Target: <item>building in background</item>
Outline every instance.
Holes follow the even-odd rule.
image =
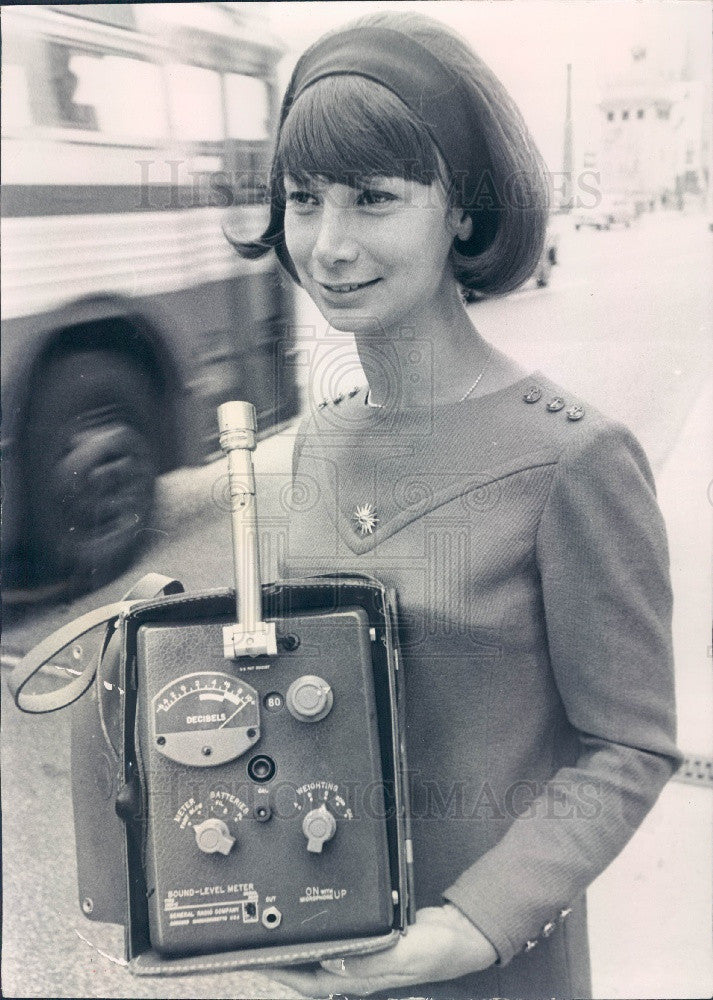
[[[650,211],[663,207],[683,208],[686,202],[704,203],[709,181],[710,137],[710,110],[705,103],[710,96],[688,52],[678,72],[666,71],[644,47],[632,48],[629,71],[604,86],[599,106],[601,131],[597,161],[602,190],[606,194],[628,199],[638,211]]]

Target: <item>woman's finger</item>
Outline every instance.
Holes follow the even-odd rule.
[[[401,985],[406,985],[414,981],[411,976],[386,971],[382,974],[370,976],[360,974],[351,967],[353,963],[346,961],[344,973],[341,969],[341,960],[327,960],[330,964],[336,962],[337,973],[322,968],[315,971],[299,971],[282,967],[270,971],[270,977],[276,981],[297,991],[310,998],[327,997],[334,994],[366,996],[377,991]]]
[[[309,971],[299,971],[282,967],[269,970],[269,976],[273,980],[287,986],[306,997],[313,998],[328,997],[332,994],[344,993],[346,989],[345,980],[341,977],[323,970]]]
[[[333,958],[331,959],[325,959],[320,962],[323,969],[332,974],[344,977],[347,975],[346,960],[343,958]]]

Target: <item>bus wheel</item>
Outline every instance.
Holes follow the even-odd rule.
[[[123,569],[146,536],[145,529],[151,517],[157,468],[156,435],[157,405],[150,379],[141,366],[119,353],[107,350],[90,350],[58,355],[46,366],[33,394],[26,438],[28,500],[35,574],[42,579],[65,580],[73,592],[89,591],[112,579]]]

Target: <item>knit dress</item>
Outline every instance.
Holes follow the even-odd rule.
[[[293,498],[282,575],[299,576],[338,571],[368,573],[398,591],[399,630],[405,679],[409,783],[412,799],[416,905],[420,907],[451,901],[489,938],[498,953],[497,964],[479,974],[385,993],[389,996],[566,998],[591,996],[584,893],[589,883],[620,853],[680,761],[676,746],[670,625],[671,605],[666,538],[646,457],[631,434],[538,373],[501,390],[457,404],[408,409],[368,407],[363,388],[322,405],[304,420],[295,444]]]

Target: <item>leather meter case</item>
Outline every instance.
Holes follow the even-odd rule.
[[[403,693],[396,638],[396,595],[370,577],[326,576],[257,585],[258,626],[273,637],[256,654],[238,647],[255,629],[235,633],[236,591],[227,589],[186,595],[178,583],[151,574],[120,602],[87,614],[38,645],[22,660],[10,682],[18,707],[31,712],[52,711],[72,702],[72,779],[80,906],[87,919],[124,925],[125,957],[135,975],[178,974],[307,962],[331,956],[374,952],[392,946],[413,918],[406,766],[403,743]],[[99,623],[107,626],[98,664],[56,692],[27,694],[26,683],[58,650]]]

